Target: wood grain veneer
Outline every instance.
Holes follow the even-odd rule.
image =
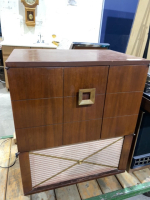
[[[105,95],[96,95],[95,99],[95,103],[90,105],[83,106],[79,106],[78,103],[78,96],[72,97],[65,97],[64,100],[64,122],[82,121],[87,120],[93,119],[102,118],[104,102]]]
[[[146,65],[140,65],[140,62],[139,65],[117,66],[110,67],[108,81],[107,89],[107,93],[125,92],[136,91],[143,91],[147,74],[148,69]]]
[[[64,68],[64,96],[76,96],[79,91],[79,89],[83,89],[96,88],[96,94],[98,94],[105,93],[106,87],[107,78],[108,70],[108,66],[100,66],[98,67],[84,67],[80,68],[75,67],[71,68]]]
[[[106,94],[105,104],[104,113],[104,118],[111,117],[121,116],[125,115],[129,115],[138,114],[141,102],[141,97],[142,99],[143,92],[131,92],[129,93],[116,93]]]
[[[25,195],[29,195],[45,191],[54,189],[67,186],[75,184],[82,182],[83,182],[96,179],[101,178],[107,176],[109,176],[125,172],[125,170],[113,170],[106,172],[97,174],[84,177],[70,180],[68,181],[62,182],[58,184],[57,183],[55,184],[50,185],[36,188],[28,191],[28,192],[25,193]],[[26,176],[25,172],[22,176],[26,177],[24,176]]]
[[[141,100],[148,69],[148,65],[150,61],[132,56],[108,50],[42,50],[33,49],[29,50],[14,50],[6,62],[7,69],[14,116],[18,149],[21,153],[20,157],[21,169],[24,190],[25,194],[35,193],[37,192],[56,188],[87,180],[121,172],[125,170],[127,165],[130,148],[136,123]],[[95,175],[82,178],[73,179],[70,181],[66,181],[35,189],[31,188],[31,182],[29,160],[29,155],[22,152],[42,149],[51,148],[60,146],[85,142],[116,137],[120,136],[125,137],[119,164],[119,169],[107,172],[103,174],[98,172]],[[78,97],[79,89],[89,89],[96,88],[96,96],[94,105],[84,106],[78,106]],[[89,93],[83,94],[83,99],[90,99]],[[114,158],[117,154],[114,149],[114,154]]]
[[[22,67],[26,68],[31,67],[75,67],[82,66],[80,67],[87,66],[109,66],[107,65],[113,66],[117,66],[118,65],[122,67],[121,65],[148,65],[150,61],[130,55],[113,51],[111,50],[58,50],[36,50],[32,49],[28,50],[19,50],[15,49],[9,57],[6,62],[7,67],[11,67],[15,68]]]
[[[41,68],[30,68],[26,69],[25,67],[23,68],[9,69],[8,72],[9,81],[11,98],[13,100],[34,99],[41,98],[62,97],[63,95],[63,72],[62,68],[57,69],[45,68],[39,67]]]
[[[128,135],[134,133],[135,128],[138,115],[128,115],[126,116],[117,117],[109,118],[104,118],[103,121],[101,135],[101,139],[105,139],[107,138],[123,136],[124,135]]]
[[[37,126],[54,124],[63,123],[63,98],[51,98],[49,99],[40,99],[28,100],[14,101],[12,102],[13,110],[15,125],[16,128],[24,128]]]
[[[63,143],[64,145],[69,144],[94,140],[96,140],[100,139],[100,132],[102,119],[98,119],[96,120],[84,121],[69,123],[64,123],[63,138]]]
[[[23,50],[28,49],[33,49],[31,48],[36,49],[42,49],[39,47],[31,47],[27,46],[29,47],[25,46],[27,47],[23,46],[12,46],[2,45],[2,52],[3,56],[4,70],[5,76],[6,88],[9,89],[9,84],[8,79],[7,72],[5,68],[6,65],[5,62],[8,58],[14,49],[25,49]],[[53,49],[56,47],[51,48]]]
[[[48,148],[52,147],[61,146],[62,144],[62,124],[57,124],[55,125],[43,126],[30,128],[20,129],[16,129],[16,133],[18,149],[19,152],[31,151],[32,150]]]
[[[129,136],[125,136],[124,143],[122,149],[120,160],[118,169],[121,170],[119,169],[123,170],[126,170],[127,165],[130,151],[131,146],[133,138],[133,135],[127,135]]]
[[[29,156],[29,152],[24,152],[26,153],[20,153],[19,157],[20,165],[22,180],[24,193],[26,194],[28,192],[32,190],[31,174],[30,167]]]

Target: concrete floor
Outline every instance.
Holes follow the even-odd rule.
[[[5,87],[5,84],[4,84],[0,82],[0,137],[2,136],[6,136],[13,135],[14,131],[15,131],[14,126],[12,110],[11,105],[10,94]],[[147,197],[143,195],[139,195],[126,199],[129,200],[150,200],[150,197]]]
[[[10,94],[5,87],[5,84],[4,84],[0,82],[0,137],[5,136],[13,135],[14,131],[15,131],[14,126],[12,110],[11,105]]]

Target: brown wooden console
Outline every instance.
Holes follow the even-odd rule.
[[[121,172],[126,169],[129,154],[142,97],[142,95],[147,75],[149,61],[109,50],[29,50],[14,50],[6,62],[15,125],[18,148],[20,155],[20,162],[24,192],[25,194],[29,194],[87,180]]]

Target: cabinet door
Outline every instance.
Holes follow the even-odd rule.
[[[138,115],[131,115],[127,116],[122,116],[118,117],[104,118],[103,120],[101,136],[101,138],[105,139],[109,138],[122,136],[124,135],[128,135],[134,133],[135,128],[137,120]]]
[[[14,122],[15,122],[16,136],[18,143],[18,148],[20,152],[53,147],[62,145],[63,116],[63,72],[62,68],[44,68],[40,67],[38,68],[11,68],[8,70],[8,74],[10,86],[10,90],[13,110]]]
[[[147,66],[142,66],[138,65],[140,66],[114,66],[110,67],[109,72],[107,88],[106,94],[104,111],[101,138],[107,138],[116,137],[120,136],[127,135],[134,133],[135,128],[138,114],[140,107],[144,87],[147,75],[147,70],[148,70]]]
[[[64,123],[63,136],[63,143],[64,145],[68,144],[72,144],[80,142],[91,141],[100,139],[101,121],[102,121],[101,119],[97,119],[97,120],[84,121],[68,123]]]
[[[10,86],[11,99],[14,100],[34,99],[43,98],[47,98],[62,97],[63,95],[63,73],[62,68],[45,68],[40,67],[38,68],[10,68],[8,71],[8,75]]]
[[[16,133],[18,149],[19,152],[23,152],[35,150],[39,149],[43,149],[60,146],[62,145],[62,124],[53,124],[55,125],[43,126],[34,127],[22,129],[16,129]]]
[[[99,66],[97,67],[76,67],[64,68],[64,96],[76,96],[78,93],[80,88],[81,89],[96,88],[96,94],[104,94],[106,89],[107,78],[108,72],[108,66]]]
[[[141,103],[141,99],[143,94],[143,92],[126,92],[122,93],[107,93],[106,96],[105,101],[104,118],[115,117],[130,115],[138,114],[139,112],[139,108]]]
[[[2,50],[3,56],[4,67],[6,66],[5,63],[5,62],[14,49],[29,49],[29,47],[21,47],[17,46],[19,47],[11,46],[2,46]],[[7,71],[5,68],[4,69],[5,76],[6,88],[9,89],[9,85]]]
[[[103,110],[104,101],[105,95],[103,94],[99,94],[95,96],[95,103],[92,105],[82,106],[78,105],[78,96],[70,97],[64,97],[64,123],[71,122],[83,121],[88,120],[97,119],[102,118]]]
[[[46,99],[34,99],[30,100],[12,101],[13,111],[15,112],[13,113],[14,117],[15,124],[15,128],[23,128],[41,126],[53,124],[58,124],[63,123],[63,98],[50,98]]]
[[[102,120],[103,110],[107,80],[108,72],[108,66],[97,66],[95,67],[78,67],[64,68],[64,123],[63,140],[63,144],[69,144],[94,140],[100,139],[101,124]],[[79,91],[84,90],[86,91],[82,93],[82,100],[88,100],[92,97],[92,92],[88,92],[92,89],[94,92],[95,99],[93,104],[88,104],[79,105]]]
[[[144,88],[147,75],[148,69],[147,65],[142,65],[144,66],[139,65],[136,65],[132,66],[111,66],[109,70],[108,84],[107,87],[107,93],[111,93],[126,92],[143,91]]]

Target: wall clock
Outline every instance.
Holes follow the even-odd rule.
[[[39,0],[22,0],[20,1],[24,4],[25,8],[25,17],[26,25],[31,26],[35,26],[35,9],[38,4],[39,6]]]

